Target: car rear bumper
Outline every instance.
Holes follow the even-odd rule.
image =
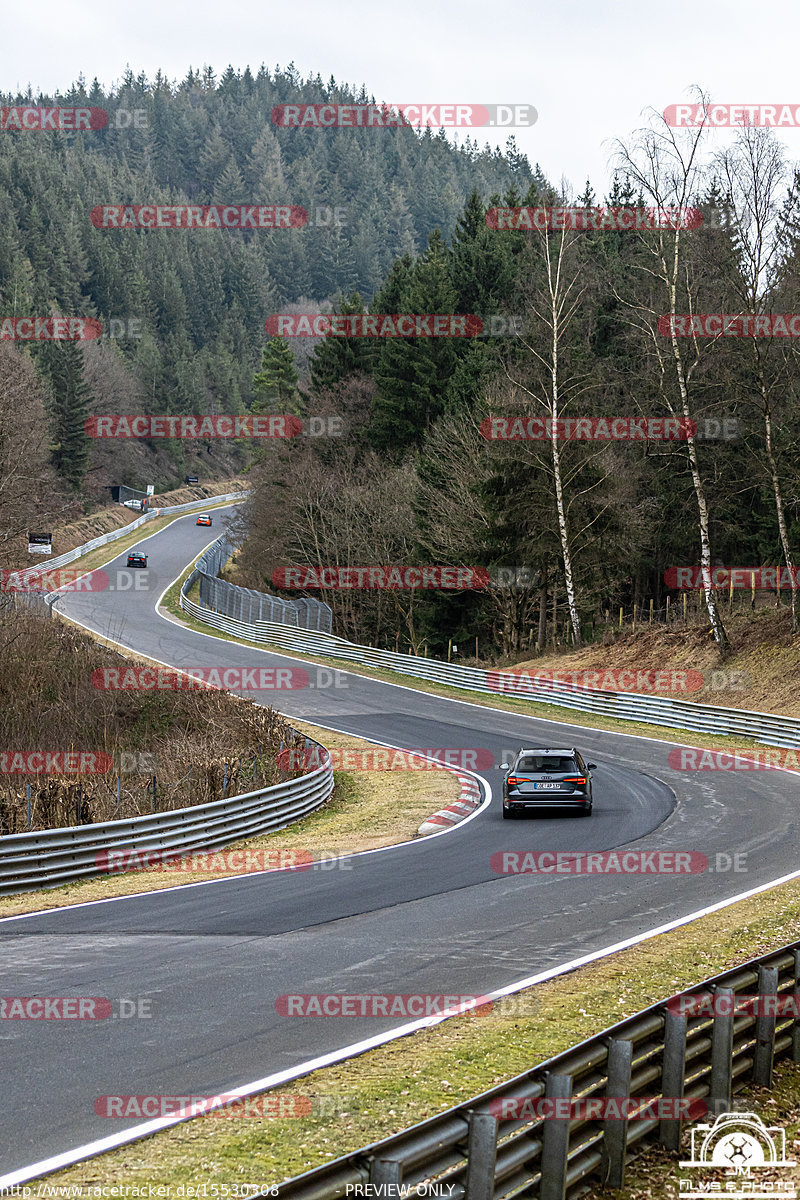
[[[505,807],[520,810],[530,808],[579,808],[592,806],[592,798],[585,795],[563,796],[550,796],[546,797],[504,798],[503,803]]]

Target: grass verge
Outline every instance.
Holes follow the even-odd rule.
[[[554,705],[498,695],[488,696],[484,694],[403,675],[398,672],[367,666],[342,659],[286,650],[276,645],[255,643],[216,629],[184,613],[177,604],[180,588],[192,570],[190,566],[163,597],[162,608],[187,628],[217,639],[290,657],[295,659],[401,686],[414,690],[503,712],[509,712],[571,726],[646,737],[700,747],[719,748],[727,740],[722,734],[711,734],[635,721],[613,718]],[[736,744],[737,749],[764,748],[763,743],[737,735]]]
[[[794,881],[522,993],[510,1014],[501,1003],[487,1016],[464,1015],[395,1041],[341,1064],[311,1074],[275,1092],[279,1096],[309,1097],[316,1106],[308,1116],[277,1119],[199,1117],[127,1147],[56,1173],[50,1182],[84,1188],[107,1184],[176,1186],[203,1183],[231,1188],[237,1185],[272,1185],[429,1117],[533,1066],[606,1027],[698,981],[800,937],[800,883]],[[653,1168],[647,1157],[637,1167],[644,1188]],[[673,1161],[662,1154],[652,1161],[662,1163],[665,1179]],[[253,1064],[253,1075],[266,1073],[269,1063]],[[664,1192],[629,1191],[630,1198]],[[633,1170],[629,1186],[640,1187]],[[349,1039],[342,1017],[342,1042]],[[793,1096],[800,1092],[800,1082],[795,1078]],[[109,1134],[117,1123],[109,1118]]]
[[[442,771],[336,771],[334,795],[322,808],[294,824],[267,834],[233,843],[227,850],[301,850],[311,853],[315,859],[380,847],[413,838],[419,825],[430,814],[459,796],[459,784],[453,773]],[[54,908],[233,876],[239,873],[233,870],[197,871],[156,869],[90,879],[39,892],[0,897],[0,917],[50,910]],[[297,729],[332,749],[363,749],[372,745],[362,739],[318,728],[305,722],[293,721]]]

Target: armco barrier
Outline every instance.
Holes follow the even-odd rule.
[[[43,563],[20,568],[20,572],[29,571],[35,569],[48,570],[68,564],[102,546],[124,537],[145,523],[161,515],[171,515],[196,509],[203,509],[223,502],[244,499],[247,493],[232,493],[209,497],[179,505],[150,510],[130,524],[100,536],[62,555]]]
[[[10,894],[54,886],[107,873],[98,863],[98,856],[107,851],[124,849],[184,851],[218,849],[240,839],[256,836],[287,825],[320,807],[329,797],[333,788],[333,773],[330,758],[325,765],[305,775],[247,793],[214,802],[141,817],[81,826],[9,835],[0,838],[0,894]],[[306,739],[306,747],[320,745],[311,739]]]
[[[321,634],[265,621],[249,623],[236,620],[197,605],[187,597],[195,573],[184,583],[179,603],[186,613],[220,630],[257,644],[272,645],[288,651],[347,660],[471,691],[492,695],[508,694],[514,698],[601,714],[612,718],[711,733],[715,735],[747,737],[764,744],[800,748],[800,719],[754,711],[724,708],[665,697],[583,689],[549,680],[537,683],[532,676],[525,679],[524,692],[514,691],[515,674],[483,670],[362,646],[329,634]],[[511,685],[507,694],[500,686],[505,676]]]
[[[539,1118],[522,1113],[520,1119],[497,1120],[496,1102],[510,1099],[640,1097],[705,1101],[709,1120],[731,1108],[734,1095],[748,1085],[771,1086],[774,1059],[785,1055],[800,1062],[800,1022],[792,1016],[732,1015],[728,998],[738,993],[769,995],[800,992],[800,941],[691,988],[684,996],[712,993],[724,1000],[715,1016],[682,1015],[674,1003],[661,1002],[480,1095],[433,1118],[278,1185],[281,1200],[339,1200],[347,1195],[395,1197],[419,1192],[452,1200],[497,1200],[519,1196],[542,1200],[563,1200],[594,1193],[598,1187],[622,1188],[630,1150],[658,1142],[673,1152],[678,1149],[683,1122],[675,1119],[605,1120]]]

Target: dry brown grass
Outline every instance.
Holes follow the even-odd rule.
[[[26,784],[31,788],[32,828],[51,828],[141,815],[152,810],[151,775],[156,773],[158,811],[219,799],[227,763],[227,795],[278,782],[287,776],[276,760],[281,745],[294,745],[296,739],[288,722],[276,711],[214,689],[172,691],[108,690],[94,686],[93,673],[105,667],[119,667],[127,661],[68,624],[21,610],[0,611],[0,752],[7,756],[16,752],[89,752],[97,757],[99,771],[75,776],[0,774],[0,835],[21,832],[27,828]],[[122,804],[117,810],[115,757],[120,751],[152,754],[156,771],[145,768],[123,777]],[[6,761],[5,772],[14,766]]]
[[[333,797],[321,808],[298,822],[261,836],[232,843],[228,850],[262,850],[265,863],[274,864],[273,852],[298,853],[318,860],[385,846],[414,838],[422,821],[439,808],[457,798],[460,786],[453,774],[445,771],[336,771]],[[105,876],[39,892],[0,897],[0,918],[58,907],[229,877],[239,873],[235,868],[219,869],[226,860],[220,855],[207,868],[191,870],[192,860],[184,859],[167,870],[157,863],[149,869]],[[348,734],[340,734],[295,720],[295,728],[334,750],[364,749],[372,744]]]
[[[691,670],[703,673],[705,686],[695,691],[674,694],[678,698],[721,706],[765,711],[800,717],[800,690],[797,685],[800,662],[800,641],[792,642],[789,610],[764,607],[752,612],[734,612],[729,618],[724,614],[733,652],[730,658],[722,665],[710,632],[703,625],[643,625],[634,633],[629,629],[609,634],[605,644],[594,644],[569,653],[550,654],[520,662],[505,670],[562,673],[580,670],[632,669],[637,670]]]

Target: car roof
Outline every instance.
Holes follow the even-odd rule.
[[[518,756],[529,755],[567,755],[571,756],[577,752],[575,747],[566,748],[562,747],[548,748],[537,747],[535,748],[523,748],[518,752]]]

